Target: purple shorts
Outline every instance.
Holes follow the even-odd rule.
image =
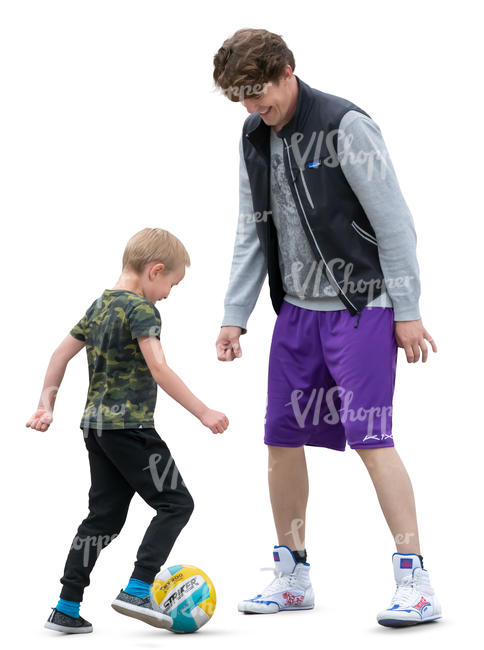
[[[274,327],[270,353],[264,442],[269,445],[291,447],[306,445],[319,446],[344,451],[347,441],[351,449],[373,448],[393,446],[392,425],[392,407],[397,357],[397,345],[394,335],[394,313],[392,308],[372,307],[363,310],[356,328],[357,317],[345,310],[335,311],[318,311],[301,308],[284,300]]]

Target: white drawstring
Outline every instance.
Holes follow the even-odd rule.
[[[278,572],[274,570],[274,575],[276,576],[272,582],[267,586],[260,595],[265,597],[281,591],[281,590],[293,587],[296,580],[296,574],[285,574]]]
[[[408,575],[403,578],[401,582],[397,587],[396,591],[391,601],[390,607],[398,603],[403,606],[410,605],[415,599],[415,592],[413,580],[413,575]]]

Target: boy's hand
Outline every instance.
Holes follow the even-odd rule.
[[[206,409],[199,418],[202,424],[206,426],[214,433],[221,433],[225,431],[229,424],[229,420],[225,414],[211,409]]]
[[[420,358],[420,349],[422,352],[422,362],[426,362],[428,355],[428,349],[425,340],[429,342],[435,354],[437,351],[437,347],[433,339],[423,326],[421,319],[412,321],[395,321],[395,337],[398,346],[404,349],[408,362],[413,363],[418,362]]]
[[[38,408],[33,415],[26,424],[26,427],[30,427],[37,430],[42,431],[46,431],[49,426],[53,420],[53,412],[49,410],[41,408]]]
[[[222,326],[219,336],[216,342],[217,356],[218,360],[225,361],[231,361],[242,356],[242,352],[239,340],[242,330],[239,326]]]

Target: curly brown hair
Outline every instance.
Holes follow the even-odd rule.
[[[214,56],[214,67],[213,78],[216,84],[232,102],[237,102],[248,96],[256,97],[262,94],[267,83],[279,80],[288,64],[295,70],[295,57],[281,36],[270,32],[264,29],[240,29],[225,41]]]

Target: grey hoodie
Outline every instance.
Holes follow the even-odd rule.
[[[412,216],[404,199],[379,127],[372,119],[358,111],[350,110],[342,117],[338,135],[338,157],[343,173],[362,206],[375,232],[381,268],[385,277],[386,290],[367,307],[393,307],[395,321],[420,319],[418,303],[420,292],[419,269],[416,254],[416,235]],[[300,221],[284,169],[282,154],[282,142],[271,129],[271,212],[277,232],[280,265],[286,301],[304,308],[328,311],[346,309],[327,280],[320,261],[315,259]],[[247,322],[255,306],[267,273],[266,261],[257,233],[249,182],[240,139],[239,146],[239,215],[230,277],[224,303],[225,309],[222,325],[237,325],[245,334]]]

